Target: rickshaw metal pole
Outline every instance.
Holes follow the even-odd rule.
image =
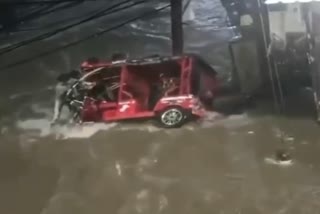
[[[182,22],[183,16],[183,0],[171,0],[171,30],[172,50],[172,54],[175,55],[181,55],[183,52],[184,41],[183,30],[183,20]]]

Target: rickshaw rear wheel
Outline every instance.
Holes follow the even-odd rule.
[[[186,123],[188,116],[188,115],[184,109],[178,106],[173,106],[171,107],[165,108],[165,109],[161,111],[158,115],[158,121],[163,128],[179,128]]]

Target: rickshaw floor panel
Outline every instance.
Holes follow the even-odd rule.
[[[105,112],[102,117],[102,120],[107,122],[121,120],[131,119],[144,118],[151,118],[155,116],[155,113],[151,111],[139,112],[134,113],[130,114],[131,113],[127,114],[120,113],[117,111],[112,112],[108,111],[110,112]]]

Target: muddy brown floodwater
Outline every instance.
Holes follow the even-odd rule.
[[[193,214],[314,214],[320,211],[320,165],[319,126],[313,122],[311,104],[307,98],[312,97],[309,92],[294,93],[295,97],[288,98],[286,115],[279,117],[272,112],[272,103],[268,100],[259,102],[256,108],[248,110],[240,114],[218,119],[215,113],[210,113],[203,121],[189,124],[180,129],[172,130],[159,129],[149,122],[139,123],[98,124],[81,127],[61,126],[50,128],[49,124],[52,114],[52,87],[58,73],[67,71],[77,66],[83,60],[89,56],[109,57],[113,51],[128,52],[133,56],[140,56],[157,53],[161,54],[170,52],[168,33],[162,34],[162,18],[135,23],[128,27],[75,46],[9,69],[1,70],[0,75],[0,214]],[[231,38],[228,29],[217,30],[214,19],[222,22],[224,18],[219,1],[199,0],[199,9],[195,16],[203,16],[199,21],[205,22],[210,21],[208,25],[199,26],[195,29],[188,29],[186,44],[188,51],[199,53],[214,66],[225,79],[229,78],[231,64],[228,56],[227,41]],[[92,24],[80,29],[26,47],[1,57],[0,64],[9,64],[77,39],[109,24],[104,20],[99,24]],[[273,159],[276,150],[284,147],[292,153],[293,165],[279,166]],[[149,33],[139,27],[150,26]],[[279,139],[280,135],[284,137],[283,144]],[[171,28],[168,24],[164,24],[167,30]]]
[[[160,213],[244,213],[249,214],[266,213],[284,213],[288,214],[317,213],[320,208],[319,153],[319,128],[312,120],[305,108],[296,108],[290,111],[286,117],[276,117],[270,110],[269,102],[263,102],[255,108],[242,114],[217,119],[212,112],[204,121],[189,124],[178,130],[165,130],[157,128],[148,122],[140,123],[99,124],[80,127],[71,127],[63,126],[50,129],[49,124],[51,111],[47,105],[33,99],[26,99],[22,95],[11,98],[23,101],[29,108],[16,107],[19,117],[8,114],[1,122],[0,163],[1,170],[0,179],[0,213],[25,214],[96,214],[109,213],[128,214],[137,213],[141,214]],[[280,166],[271,162],[275,149],[286,147],[293,154],[294,162],[289,166]],[[284,134],[283,146],[279,140],[280,127]],[[307,115],[298,114],[302,110]]]

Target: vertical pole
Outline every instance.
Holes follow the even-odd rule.
[[[181,55],[183,52],[183,25],[182,20],[183,14],[182,9],[183,11],[183,0],[171,0],[171,27],[172,47],[172,54],[175,55]]]
[[[234,43],[230,42],[228,45],[229,52],[231,57],[232,67],[232,88],[236,91],[241,91],[240,80],[237,67],[236,63],[235,56],[232,44]]]
[[[277,112],[279,115],[283,113],[285,107],[284,104],[284,97],[280,78],[277,65],[276,64],[272,59],[271,61],[270,55],[267,53],[269,48],[270,43],[269,40],[269,28],[267,28],[264,18],[263,13],[262,15],[263,9],[261,0],[257,0],[259,12],[259,26],[260,24],[263,40],[263,53],[266,53],[266,57],[267,65],[267,70],[269,74],[270,81],[274,98],[274,102],[275,108]]]
[[[308,52],[307,53],[308,60],[311,71],[312,84],[314,100],[316,112],[316,119],[319,124],[320,122],[320,105],[319,101],[320,95],[320,89],[319,85],[320,81],[318,63],[319,63],[318,54],[318,49],[319,49],[316,43],[315,36],[315,31],[317,30],[317,26],[316,24],[314,15],[312,11],[310,11],[310,3],[306,3],[308,4],[302,4],[301,7],[303,16],[303,20],[304,20],[306,25],[307,41],[308,42],[307,47]]]
[[[267,24],[266,10],[265,6],[261,0],[256,0],[257,11],[255,11],[253,16],[255,27],[257,30],[256,36],[257,52],[259,55],[259,59],[260,69],[262,80],[262,87],[272,81],[270,78],[270,72],[272,72],[273,66],[272,68],[272,63],[270,60],[270,56],[266,55],[269,47],[270,42],[269,35],[270,37],[269,27]]]

